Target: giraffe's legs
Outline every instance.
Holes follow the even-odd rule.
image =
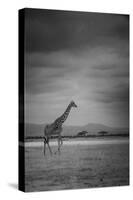
[[[63,141],[61,136],[60,138],[61,146],[63,145]]]
[[[52,151],[49,144],[49,138],[44,138],[44,155],[45,157],[46,148],[46,144],[47,144],[51,155],[52,155]]]
[[[62,135],[61,137],[62,128],[61,128],[59,136],[60,144],[61,147],[63,144]]]
[[[58,138],[58,151],[60,154],[60,147],[61,147],[63,143],[61,135],[59,135]]]
[[[47,140],[47,144],[50,152],[52,156],[52,151],[49,144],[49,137]]]
[[[45,157],[46,147],[47,139],[44,135],[44,155]]]
[[[44,141],[44,155],[45,157],[46,147],[46,141]]]
[[[60,138],[58,136],[58,151],[60,154]]]

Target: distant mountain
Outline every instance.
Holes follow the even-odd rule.
[[[110,134],[120,134],[128,133],[128,128],[114,128],[106,126],[102,124],[88,123],[90,124],[88,124],[84,126],[63,126],[62,136],[72,136],[76,135],[80,132],[83,131],[87,131],[88,133],[88,135],[95,135],[99,133],[97,132],[104,131],[105,131],[109,133]],[[44,130],[45,124],[25,124],[25,137],[32,137],[43,136],[44,132]]]
[[[36,124],[26,123],[25,126],[25,137],[29,136],[27,137],[31,136],[33,137],[36,136],[43,136],[44,132],[44,130],[45,124]]]

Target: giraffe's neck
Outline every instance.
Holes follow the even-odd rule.
[[[62,122],[64,122],[67,118],[69,114],[71,109],[71,105],[69,104],[65,111],[61,117],[62,117]]]
[[[56,120],[55,121],[55,125],[58,127],[62,125],[67,118],[69,114],[71,109],[71,105],[69,104],[64,113]]]

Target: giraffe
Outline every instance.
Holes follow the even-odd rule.
[[[66,120],[69,114],[72,107],[75,107],[76,109],[77,106],[74,101],[71,101],[63,114],[52,123],[51,124],[47,124],[44,129],[44,154],[45,156],[46,147],[46,143],[48,147],[51,154],[52,156],[52,151],[50,147],[49,142],[50,136],[57,135],[58,137],[58,151],[60,154],[60,148],[63,143],[61,135],[62,130],[63,130],[62,126],[63,124]]]

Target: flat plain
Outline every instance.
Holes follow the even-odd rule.
[[[61,149],[61,154],[56,153],[57,151],[57,146],[55,141],[50,143],[53,153],[52,157],[47,148],[45,158],[43,152],[43,142],[26,142],[25,147],[25,183],[26,187],[25,189],[27,192],[40,191],[58,190],[65,189],[76,189],[87,188],[117,186],[129,185],[129,141],[127,137],[125,138],[118,138],[108,139],[104,138],[100,139],[85,139],[65,141]]]

